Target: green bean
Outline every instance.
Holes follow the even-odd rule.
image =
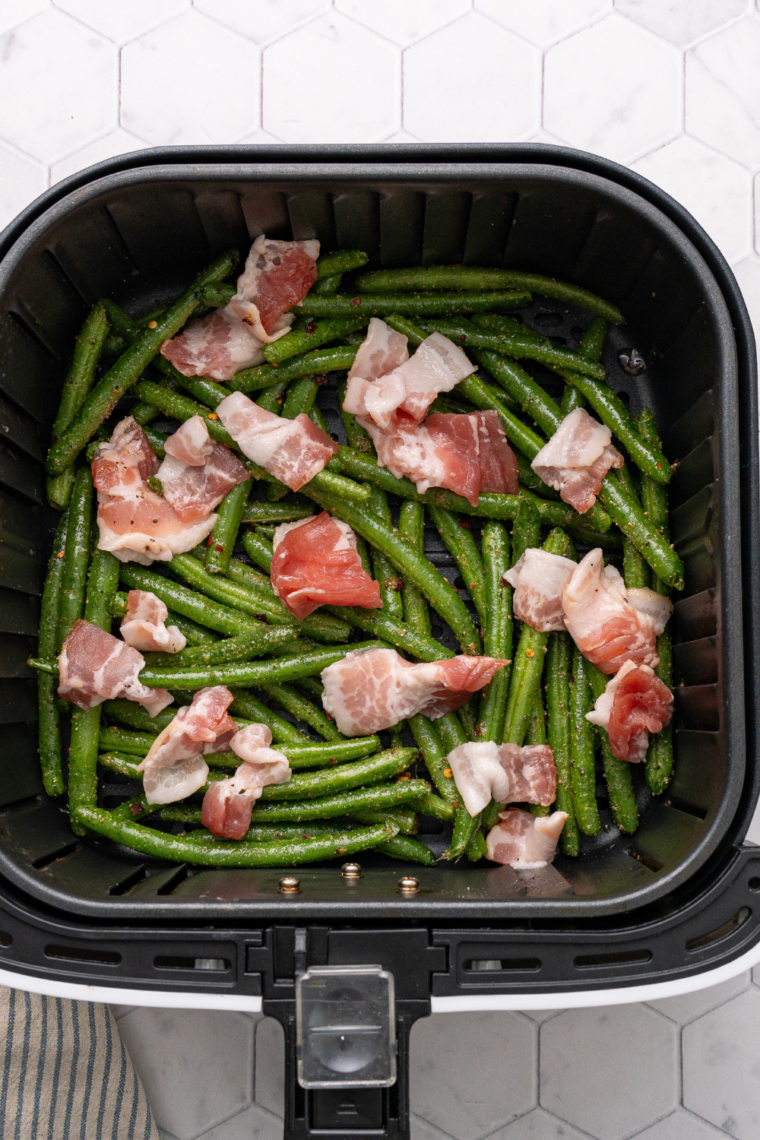
[[[431,625],[428,605],[422,593],[411,583],[404,581],[401,594],[404,622],[413,629],[416,634],[427,637],[431,636]],[[400,504],[398,530],[401,537],[405,539],[420,553],[424,553],[424,528],[425,518],[422,504],[406,500]]]
[[[162,653],[145,654],[146,665],[150,668],[165,667],[169,669],[218,665],[228,662],[248,660],[279,652],[294,653],[300,648],[299,631],[290,627],[269,627],[257,621],[254,628],[237,636],[198,646],[190,647],[176,654]]]
[[[398,825],[400,834],[414,835],[418,830],[418,818],[416,812],[411,808],[401,806],[395,808],[380,810],[367,809],[355,811],[352,817],[363,823],[375,823],[382,822],[384,818],[389,817]]]
[[[390,857],[408,862],[415,862],[423,865],[434,866],[436,862],[435,857],[429,847],[418,840],[405,836],[398,835],[377,845],[375,851]]]
[[[642,475],[641,486],[641,493],[644,512],[650,524],[665,541],[669,541],[669,505],[667,488],[656,482],[646,475]],[[644,408],[636,418],[635,424],[643,439],[652,446],[660,449],[660,442],[653,414],[650,409]],[[669,586],[653,573],[652,588],[665,596],[669,596]]]
[[[300,414],[309,414],[319,388],[318,381],[310,377],[303,377],[290,383],[281,414],[284,419],[294,419]]]
[[[255,628],[255,619],[240,611],[219,604],[206,597],[152,571],[130,564],[123,564],[120,568],[120,580],[130,588],[152,592],[172,610],[204,626],[230,636],[240,635]],[[175,556],[173,562],[180,558],[187,558],[191,556]]]
[[[471,741],[476,738],[478,725],[473,698],[471,697],[465,704],[458,709],[458,714],[467,738]]]
[[[627,495],[610,471],[603,482],[599,497],[605,508],[626,537],[631,540],[657,575],[670,586],[679,590],[684,589],[684,570],[682,560],[670,546],[665,537],[652,527],[640,505]]]
[[[540,545],[541,521],[534,503],[528,499],[524,499],[521,503],[514,520],[512,535],[512,565],[516,564],[528,548],[536,548]]]
[[[338,394],[341,418],[344,426],[349,447],[367,455],[374,456],[375,452],[374,445],[366,429],[359,425],[353,415],[345,411],[343,407],[346,390],[346,382],[342,381],[338,388]]]
[[[401,574],[410,580],[422,592],[433,607],[450,626],[459,640],[465,653],[478,653],[479,636],[464,604],[454,589],[433,566],[395,531],[379,519],[353,504],[337,500],[314,489],[312,481],[306,488],[307,493],[332,514],[348,524],[374,547],[382,550]]]
[[[569,814],[562,831],[561,842],[563,852],[570,856],[578,856],[580,850],[578,824],[575,816],[572,779],[570,675],[573,647],[568,633],[550,633],[546,662],[546,702],[548,718],[547,739],[552,751],[557,772],[556,809]]]
[[[294,774],[286,784],[268,786],[262,792],[259,803],[287,801],[297,801],[324,796],[334,795],[357,788],[387,780],[403,772],[416,757],[416,749],[392,748],[374,756],[338,766],[315,771]]]
[[[451,822],[455,819],[456,810],[455,803],[429,792],[423,796],[415,798],[413,805],[416,811],[423,815],[427,815],[445,822]]]
[[[316,677],[307,677],[296,682],[295,687],[306,695],[312,697],[321,702],[324,691],[324,687],[320,680]]]
[[[623,574],[625,585],[628,589],[639,588],[648,588],[650,579],[650,573],[648,565],[632,542],[627,538],[624,542],[623,563]]]
[[[230,391],[240,391],[245,393],[283,383],[306,376],[310,376],[349,369],[355,359],[357,348],[349,346],[315,349],[302,355],[295,357],[280,365],[266,364],[238,372],[227,385]]]
[[[294,657],[285,657],[257,662],[233,662],[210,668],[166,669],[144,669],[139,676],[142,683],[153,687],[164,687],[181,690],[193,690],[216,685],[252,687],[290,681],[319,673],[329,665],[341,659],[349,652],[383,647],[383,643],[375,641],[353,643],[349,648],[344,646],[326,647]]]
[[[672,721],[657,734],[651,736],[645,767],[645,775],[646,781],[652,792],[657,795],[665,791],[670,781],[674,762],[673,739],[673,727]],[[657,675],[671,690],[673,686],[672,665],[672,640],[670,631],[667,627],[657,640],[657,650],[660,660],[655,670]]]
[[[392,646],[413,656],[421,661],[436,661],[455,656],[453,652],[446,649],[431,636],[418,633],[409,622],[404,623],[383,615],[382,611],[372,610],[364,610],[359,607],[330,607],[324,607],[337,617]]]
[[[307,735],[263,704],[253,693],[232,687],[233,701],[230,707],[230,711],[233,718],[244,717],[252,722],[265,724],[272,732],[274,746],[286,745],[301,745],[313,743]]]
[[[487,846],[486,841],[481,831],[477,830],[473,836],[466,850],[465,854],[470,862],[477,862],[487,854]]]
[[[108,417],[127,390],[134,385],[145,368],[156,355],[164,342],[176,334],[198,305],[198,290],[203,284],[225,277],[237,263],[238,253],[234,252],[221,256],[198,276],[193,284],[166,312],[155,329],[146,329],[116,362],[95,386],[65,431],[51,447],[47,460],[48,474],[57,475],[71,463],[103,421]]]
[[[594,727],[585,717],[594,704],[589,681],[590,665],[576,647],[573,652],[572,681],[570,691],[570,739],[572,763],[572,782],[574,813],[580,831],[586,835],[598,835],[600,825],[595,790],[596,779],[595,772]]]
[[[96,805],[97,795],[97,768],[98,740],[101,710],[99,706],[84,710],[75,706],[71,719],[71,732],[68,762],[68,784],[69,808],[72,819],[72,828],[76,834],[81,834],[77,819],[77,812],[81,809]]]
[[[418,346],[426,339],[427,333],[408,318],[398,313],[393,313],[386,318],[385,323],[394,330],[406,336],[409,342],[413,346]]]
[[[547,732],[543,693],[540,684],[535,693],[530,712],[525,738],[525,745],[547,745]]]
[[[174,382],[170,387],[173,391],[178,387],[186,391],[205,406],[214,410],[229,393],[226,387],[211,380],[200,377],[187,377],[182,374],[168,361],[161,357],[164,366],[159,369]]]
[[[96,755],[96,763],[127,778],[138,781],[142,781],[142,772],[138,771],[139,759],[133,754],[102,751]]]
[[[612,753],[607,732],[601,728],[596,728],[601,744],[604,772],[608,790],[610,806],[615,821],[621,831],[632,834],[638,828],[638,814],[633,789],[630,763],[615,757]],[[596,701],[603,694],[610,679],[594,666],[589,663],[588,667],[589,677],[593,695]]]
[[[435,726],[447,754],[460,745],[467,742],[467,736],[456,712],[451,711],[436,719]]]
[[[263,346],[262,354],[268,363],[279,364],[287,359],[339,339],[363,327],[365,321],[361,319],[346,318],[337,320],[319,321],[309,321],[270,344]]]
[[[259,687],[272,699],[299,721],[307,723],[327,741],[340,741],[345,739],[328,716],[319,708],[289,685],[285,684],[264,684]]]
[[[38,705],[39,751],[43,783],[46,794],[52,797],[63,794],[65,787],[62,771],[59,714],[55,699],[57,678],[41,672],[38,676]],[[41,599],[38,641],[38,655],[52,658],[57,649],[57,637],[60,596],[63,574],[68,512],[65,512],[60,519],[54,539]]]
[[[487,384],[477,376],[469,376],[459,383],[457,389],[480,410],[495,410],[499,413],[508,441],[517,448],[531,461],[545,445],[545,440],[526,425],[510,410],[500,391]],[[505,358],[496,353],[477,349],[472,355],[479,364],[490,372],[504,362]]]
[[[321,278],[316,281],[309,291],[311,295],[322,296],[332,296],[338,293],[343,278],[343,274],[337,274],[330,276]]]
[[[300,824],[296,822],[287,822],[279,824],[263,824],[251,826],[246,833],[244,841],[253,842],[283,839],[294,837],[309,838],[334,831],[335,825],[328,821],[317,820],[306,824]],[[200,825],[202,808],[181,804],[162,807],[157,814],[162,820],[190,824]],[[209,832],[204,829],[185,833],[184,838],[198,842],[208,842],[216,838]],[[372,824],[379,821],[372,819]]]
[[[317,261],[317,271],[320,279],[338,274],[343,274],[362,267],[367,264],[369,257],[364,251],[356,250],[340,250],[321,256]]]
[[[453,861],[458,860],[466,851],[473,839],[480,826],[483,813],[479,813],[472,818],[463,804],[457,808],[449,850],[445,853],[444,858]]]
[[[205,562],[208,573],[227,573],[230,560],[251,487],[251,481],[247,480],[234,486],[225,497],[217,509],[217,520],[211,535],[211,541],[208,547]]]
[[[256,402],[261,408],[274,414],[280,414],[284,395],[287,389],[288,381],[278,381],[277,383],[267,386],[265,390]],[[280,482],[271,477],[271,482]]]
[[[329,767],[368,756],[378,751],[381,746],[379,737],[373,735],[365,737],[352,739],[344,739],[300,745],[279,745],[278,749],[284,753],[288,758],[291,769],[296,770],[315,767]]]
[[[471,322],[464,320],[424,320],[421,326],[428,332],[438,332],[467,347],[486,349],[520,359],[531,359],[549,366],[568,368],[603,381],[606,372],[601,365],[586,360],[572,350],[557,346],[547,338],[541,338],[530,330],[514,321],[515,329],[509,334],[490,332],[479,328]]]
[[[277,525],[284,522],[296,521],[313,516],[313,509],[311,504],[288,503],[271,504],[266,502],[250,500],[246,503],[241,522],[250,524],[267,523],[273,523]]]
[[[97,367],[109,328],[106,312],[101,303],[96,303],[88,315],[75,340],[71,366],[63,382],[62,393],[57,415],[51,430],[51,438],[54,443],[69,425],[80,409],[94,381]],[[47,479],[47,495],[50,505],[59,510],[63,510],[69,502],[75,473],[72,465],[65,468],[59,475]]]
[[[154,734],[162,731],[174,718],[177,710],[170,708],[162,711],[153,717],[140,705],[122,698],[106,701],[102,706],[104,713],[141,732]]]
[[[393,782],[352,789],[328,796],[323,796],[299,802],[262,803],[260,799],[253,810],[252,823],[299,821],[333,818],[337,816],[350,816],[357,810],[379,810],[418,800],[429,793],[429,785],[423,780],[398,780]]]
[[[581,339],[579,350],[580,354],[590,360],[597,362],[601,360],[602,352],[607,333],[607,320],[602,316],[595,316]]]
[[[140,824],[113,818],[113,813],[93,807],[83,807],[78,810],[77,820],[88,829],[145,854],[177,862],[224,867],[259,867],[295,865],[352,854],[375,846],[396,833],[395,825],[390,823],[317,836],[306,840],[231,844],[226,842],[202,844],[147,828]]]
[[[623,466],[616,471],[616,477],[620,486],[632,501],[638,505],[641,501],[640,490],[635,481],[633,476],[633,472],[630,464],[626,462]]]
[[[146,756],[157,737],[153,733],[129,731],[118,726],[101,726],[98,739],[98,747],[103,752],[109,753],[114,752],[142,757]]]
[[[321,296],[307,295],[297,309],[300,315],[317,318],[358,317],[384,317],[397,314],[419,318],[488,311],[505,308],[519,308],[530,301],[529,293],[524,292],[501,291],[484,293],[458,293],[378,294]]]
[[[459,794],[441,740],[435,725],[429,718],[421,714],[417,714],[408,720],[415,741],[421,753],[437,791],[443,799],[454,805],[458,800]]]
[[[76,473],[70,503],[60,594],[57,649],[62,645],[76,620],[82,617],[85,597],[91,536],[91,526],[93,495],[92,477],[89,468],[80,468]]]
[[[623,315],[615,306],[594,294],[576,285],[540,275],[522,271],[455,266],[427,266],[422,268],[383,270],[366,273],[357,280],[356,287],[369,293],[391,290],[398,292],[421,289],[481,290],[492,289],[519,289],[549,297],[586,309],[603,317],[612,323],[619,324],[624,322]]]
[[[510,549],[509,538],[504,527],[498,521],[490,521],[483,527],[482,536],[483,563],[486,581],[486,616],[484,638],[484,655],[506,660],[511,659],[513,630],[512,615],[512,589],[502,576],[510,565]],[[483,693],[480,704],[478,738],[482,740],[501,742],[506,702],[509,688],[510,666],[505,666],[496,673]]]
[[[403,621],[403,601],[400,591],[403,584],[392,562],[379,548],[373,547],[371,557],[374,576],[380,588],[380,595],[383,606],[383,616],[399,621]],[[385,493],[374,485],[370,490],[370,497],[367,507],[389,528],[393,528],[392,517]]]
[[[112,619],[111,611],[112,602],[119,580],[119,561],[109,552],[96,549],[91,562],[87,585],[84,619],[109,633],[111,629]]]
[[[486,611],[486,581],[482,558],[474,538],[468,527],[461,526],[456,516],[441,507],[429,505],[428,511],[447,548],[455,561],[476,609],[481,628],[485,628],[487,618]]]

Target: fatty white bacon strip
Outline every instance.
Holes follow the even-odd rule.
[[[659,661],[656,651],[656,628],[653,618],[638,609],[630,599],[621,575],[613,566],[604,567],[602,549],[596,548],[586,555],[577,566],[563,593],[563,608],[565,625],[582,654],[606,674],[615,674],[627,660],[655,667]]]
[[[281,752],[271,748],[272,735],[267,726],[256,723],[247,726],[235,734],[231,741],[231,748],[242,760],[233,777],[212,784],[204,795],[201,823],[215,835],[238,840],[244,837],[250,825],[253,806],[266,786],[288,782],[291,775],[288,758]]]
[[[452,770],[457,788],[470,815],[474,817],[485,808],[492,799],[499,803],[522,802],[551,805],[555,800],[557,776],[552,749],[544,745],[521,746],[488,742],[470,742],[459,746],[448,754],[447,761]]]
[[[231,380],[237,372],[263,363],[262,342],[252,327],[227,306],[189,323],[178,335],[162,344],[160,352],[185,376],[204,376],[219,381]]]
[[[166,441],[167,454],[158,471],[157,477],[161,483],[163,496],[186,525],[205,520],[233,487],[250,479],[250,475],[241,460],[226,446],[210,438],[206,425],[200,417],[196,415]],[[183,459],[182,454],[192,455],[194,462]],[[206,434],[206,443],[201,443],[202,432]],[[175,436],[182,436],[175,443]],[[181,434],[192,425],[186,434]],[[202,455],[202,462],[197,461]]]
[[[556,851],[556,846],[568,816],[566,812],[556,811],[549,816],[537,817],[528,812],[513,808],[499,814],[501,822],[490,831],[486,839],[487,847],[487,858],[503,865],[507,864],[516,870],[526,870],[539,869],[552,862]]]
[[[99,445],[92,465],[93,481],[98,493],[98,508],[99,548],[110,552],[121,561],[150,565],[154,560],[169,561],[174,554],[188,552],[211,533],[217,516],[209,513],[192,524],[183,520],[165,497],[148,488],[147,480],[159,472],[159,463],[140,425],[131,417],[126,417],[116,427],[110,440]]]
[[[122,618],[120,629],[122,637],[126,643],[142,653],[150,651],[176,653],[184,649],[187,643],[185,637],[176,625],[166,626],[168,609],[164,603],[150,591],[130,590],[128,594],[128,605],[127,614]]]
[[[301,302],[318,277],[316,260],[319,255],[320,243],[314,239],[302,241],[278,241],[260,234],[253,243],[242,274],[237,280],[237,291],[229,305],[230,311],[248,323],[262,343],[270,343],[284,334],[288,329],[275,330],[278,319],[295,305]]]
[[[264,410],[242,393],[236,392],[225,398],[216,408],[219,419],[246,456],[295,491],[311,480],[338,451],[338,445],[303,413],[291,421]]]
[[[63,644],[59,659],[59,695],[82,709],[92,708],[106,700],[122,697],[140,704],[153,716],[172,703],[173,699],[166,689],[149,688],[139,681],[139,674],[145,663],[143,657],[137,650],[90,622],[79,619],[74,624]]]
[[[343,406],[345,411],[355,415],[367,415],[365,400],[366,396],[372,383],[391,373],[405,363],[409,358],[406,336],[390,328],[385,322],[378,318],[371,318],[366,338],[359,347],[349,373]]]
[[[137,770],[144,773],[144,791],[149,803],[171,803],[184,798],[204,786],[208,775],[208,767],[201,755],[222,737],[226,737],[225,746],[237,731],[237,727],[226,711],[234,698],[225,686],[214,686],[202,689],[195,693],[191,705],[181,707],[170,724],[159,734]]]
[[[472,693],[484,688],[497,670],[509,662],[487,657],[462,656],[431,663],[410,664],[393,649],[374,649],[369,651],[348,653],[343,659],[327,667],[321,675],[324,686],[323,705],[343,734],[349,736],[370,734],[396,725],[402,720],[419,713],[435,719],[465,704]]]
[[[597,699],[593,710],[585,718],[607,731],[612,752],[618,759],[634,763],[646,760],[650,733],[659,733],[669,722],[672,714],[673,694],[647,665],[637,665],[629,659],[608,683],[604,693]]]
[[[195,415],[186,421],[172,434],[168,436],[164,445],[164,449],[167,454],[187,465],[200,467],[204,466],[213,449],[213,444],[206,424],[200,415]]]
[[[513,608],[516,617],[538,631],[561,631],[565,629],[562,601],[563,594],[578,564],[567,558],[552,554],[539,548],[529,548],[521,556],[517,563],[503,575],[504,580],[514,587]]]
[[[618,468],[624,465],[624,458],[611,444],[612,434],[608,428],[596,420],[583,408],[577,408],[564,418],[557,431],[535,457],[531,464],[533,470],[546,484],[559,491],[561,498],[582,514],[591,509],[595,502],[605,476],[611,467]]]

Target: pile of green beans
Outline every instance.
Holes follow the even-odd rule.
[[[109,837],[147,855],[209,866],[288,866],[372,850],[406,862],[433,865],[435,856],[414,834],[425,815],[452,825],[447,859],[483,859],[486,833],[502,805],[492,803],[475,819],[464,808],[446,757],[467,740],[550,745],[557,768],[556,808],[569,815],[560,842],[566,857],[580,854],[582,837],[600,833],[597,778],[605,780],[613,819],[622,832],[635,832],[638,816],[630,767],[612,756],[607,735],[585,719],[608,679],[583,658],[566,633],[541,633],[512,620],[512,590],[502,576],[530,546],[575,558],[575,541],[620,555],[626,584],[668,594],[683,587],[683,565],[669,542],[668,482],[672,472],[647,409],[634,418],[607,384],[601,358],[608,324],[624,321],[616,306],[580,287],[533,273],[459,266],[366,271],[367,253],[345,249],[318,259],[318,280],[298,307],[290,333],[263,348],[264,364],[242,370],[227,384],[181,374],[158,350],[196,313],[227,304],[236,289],[228,280],[240,260],[236,250],[219,256],[172,305],[136,320],[108,298],[93,306],[75,339],[47,460],[49,503],[61,513],[42,595],[38,652],[40,761],[46,794],[68,795],[73,831]],[[520,488],[516,495],[481,492],[477,508],[453,491],[434,487],[425,492],[379,465],[370,436],[351,414],[341,411],[347,442],[298,495],[245,458],[250,478],[227,493],[207,544],[146,569],[98,549],[90,460],[121,414],[134,414],[161,459],[166,435],[147,425],[158,416],[181,422],[200,414],[213,438],[240,452],[214,410],[230,391],[247,392],[261,407],[289,419],[304,413],[328,432],[319,392],[334,372],[342,406],[346,380],[370,317],[383,317],[415,347],[434,331],[449,336],[481,369],[435,400],[432,412],[496,411],[517,457]],[[161,807],[139,797],[110,812],[96,806],[99,770],[138,780],[137,765],[193,692],[219,683],[231,687],[237,726],[265,723],[294,772],[288,784],[265,787],[243,841],[218,840],[202,828],[199,801]],[[483,654],[510,662],[465,706],[434,721],[420,713],[385,735],[346,739],[322,707],[321,670],[357,649],[391,646],[411,660],[432,662],[454,656],[433,635],[431,613],[447,623],[465,654]],[[165,603],[188,644],[179,654],[148,653],[140,680],[173,692],[176,704],[153,718],[139,705],[120,698],[88,710],[71,708],[68,763],[63,755],[55,657],[73,624],[81,616],[107,630],[127,611],[126,589],[150,590]],[[269,583],[274,527],[308,518],[321,509],[352,526],[364,567],[379,583],[382,609],[324,606],[301,622],[293,618]],[[534,474],[529,464],[570,412],[587,405],[626,451],[627,466],[606,476],[596,504],[582,517]],[[577,351],[508,315],[529,303],[536,294],[593,314]],[[644,775],[653,794],[666,790],[674,768],[671,726],[651,740]],[[461,578],[458,591],[425,555],[424,528],[437,531]],[[233,752],[209,754],[209,783],[227,777],[240,762]],[[560,405],[529,371],[535,362],[566,381]],[[673,685],[671,635],[668,628],[658,640],[658,676]],[[151,817],[194,830],[172,835],[151,826]],[[123,411],[119,401],[127,393],[138,400]],[[424,764],[431,782],[419,778],[414,763]]]

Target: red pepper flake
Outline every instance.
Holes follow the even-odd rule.
[[[409,772],[404,772],[398,776],[398,781],[407,781],[411,778]]]
[[[208,415],[208,419],[213,421],[217,421],[219,418],[218,414],[214,412],[210,412]]]
[[[224,546],[222,545],[216,544],[215,549],[216,551],[221,553],[224,552]]]
[[[325,386],[328,382],[328,378],[327,374],[317,374],[313,376],[314,382],[319,386]]]
[[[531,649],[527,649],[526,652],[526,656],[529,658],[533,658],[535,655],[535,651]]]
[[[357,296],[350,299],[350,305],[353,307],[358,307],[361,303],[361,296]]]
[[[213,536],[211,533],[208,537],[207,542],[207,546],[211,546],[213,542]]]
[[[59,558],[63,558],[65,555],[65,550],[62,550],[56,554],[56,558],[61,559]]]
[[[305,327],[304,331],[308,335],[313,334],[317,329],[317,324],[313,322],[309,322]]]
[[[464,518],[459,520],[457,524],[461,528],[469,530],[471,527],[470,521]]]
[[[459,337],[460,341],[465,342],[467,341],[467,335],[465,334],[459,334]]]
[[[133,816],[136,816],[142,814],[144,810],[143,805],[136,803],[132,803],[130,806],[130,811]]]
[[[157,328],[158,326],[158,322],[154,320],[153,320],[148,323],[148,328],[152,330]]]

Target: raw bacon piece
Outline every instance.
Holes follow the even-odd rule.
[[[293,523],[283,524],[276,529],[273,542],[274,553],[270,573],[273,589],[293,615],[300,621],[323,604],[382,608],[379,584],[364,570],[358,553],[355,535],[349,526],[323,512],[318,516]]]
[[[629,598],[622,577],[613,566],[604,567],[602,549],[596,548],[586,555],[577,566],[564,592],[562,601],[566,627],[582,654],[606,674],[615,674],[628,659],[637,664],[657,665],[659,661],[655,646],[655,622],[648,615],[639,611]]]
[[[191,705],[180,708],[171,723],[159,734],[137,770],[144,772],[144,789],[149,803],[171,803],[190,795],[205,784],[208,774],[208,767],[202,757],[207,745],[216,743],[217,738],[238,730],[226,711],[234,697],[225,686],[215,686],[202,689],[195,693]]]
[[[562,601],[563,593],[578,564],[567,558],[549,553],[539,548],[528,548],[515,565],[502,576],[514,588],[513,609],[516,617],[538,631],[561,631],[565,629]]]
[[[284,419],[260,407],[242,393],[232,393],[218,405],[216,411],[222,423],[247,457],[264,468],[295,492],[316,475],[338,451],[338,445],[304,414],[299,414],[294,420]]]
[[[553,861],[557,843],[568,816],[566,812],[556,811],[548,816],[538,817],[519,809],[510,809],[500,814],[500,822],[487,835],[487,858],[503,865],[508,864],[516,870],[528,870],[542,868]]]
[[[477,419],[478,433],[478,453],[481,471],[480,491],[513,494],[518,494],[518,470],[516,458],[508,442],[498,412],[490,410],[471,413],[468,418]],[[427,423],[430,428],[430,420],[438,420],[438,415],[428,417]]]
[[[59,695],[82,709],[92,708],[106,700],[121,697],[141,704],[153,717],[174,700],[167,690],[147,687],[139,681],[139,673],[145,664],[144,659],[138,651],[99,627],[80,618],[74,624],[63,644],[59,659]]]
[[[157,476],[162,485],[164,497],[185,525],[206,519],[233,487],[250,479],[249,473],[244,465],[230,449],[217,441],[210,441],[210,448],[203,465],[191,465],[169,453],[161,464]],[[168,444],[173,437],[169,437]]]
[[[669,722],[672,714],[673,694],[647,665],[637,665],[628,660],[608,683],[604,692],[597,700],[593,710],[586,715],[587,720],[607,730],[612,753],[619,759],[635,763],[642,762],[646,757],[650,733],[659,733]]]
[[[291,774],[288,759],[283,753],[270,747],[272,735],[269,729],[261,724],[252,724],[239,731],[232,740],[232,749],[243,761],[231,778],[213,783],[204,796],[201,823],[216,835],[238,840],[244,837],[250,825],[253,805],[265,786],[289,782]]]
[[[640,613],[649,616],[654,623],[657,638],[662,634],[673,611],[673,604],[670,599],[648,588],[631,588],[627,590],[629,599]]]
[[[203,376],[222,381],[231,379],[239,370],[263,364],[262,341],[251,326],[226,306],[190,323],[178,335],[162,344],[160,352],[185,376]]]
[[[592,417],[584,408],[577,408],[564,418],[557,431],[531,462],[532,468],[545,483],[559,491],[561,498],[583,515],[594,505],[604,478],[611,467],[618,468],[624,465],[623,456],[611,445],[612,431]]]
[[[556,797],[556,769],[551,748],[545,745],[525,746],[487,742],[471,742],[459,746],[448,754],[447,761],[453,772],[456,785],[469,814],[474,817],[493,799],[500,803],[512,801],[551,805]]]
[[[351,414],[366,415],[365,397],[371,383],[392,372],[409,359],[406,336],[392,329],[380,318],[370,318],[367,336],[360,346],[348,375],[348,380],[343,409]]]
[[[477,368],[460,348],[440,333],[434,333],[422,342],[413,356],[393,371],[370,383],[363,393],[364,413],[385,430],[392,426],[397,412],[402,412],[416,424],[423,420],[431,403],[439,393],[453,389],[461,380],[475,372]]]
[[[472,693],[481,689],[489,682],[496,671],[508,662],[487,657],[462,656],[431,663],[410,664],[393,649],[374,649],[369,651],[348,653],[343,659],[327,667],[321,675],[324,686],[323,705],[343,734],[349,736],[370,734],[396,725],[403,719],[421,713],[435,719],[465,704]]]
[[[282,332],[275,332],[275,326],[279,318],[296,304],[301,302],[318,277],[316,262],[321,244],[316,239],[289,242],[269,239],[260,234],[253,243],[242,274],[237,280],[237,292],[229,304],[230,311],[247,322],[262,342],[269,343],[277,339]]]
[[[164,447],[167,454],[188,465],[203,467],[212,451],[213,445],[206,424],[200,415],[195,415],[183,423],[180,428],[167,438]]]
[[[127,417],[116,426],[110,441],[99,445],[92,466],[94,483],[98,493],[99,548],[111,552],[121,561],[133,561],[149,566],[153,560],[170,560],[173,554],[187,552],[204,539],[213,528],[216,515],[207,515],[191,527],[178,515],[167,499],[151,490],[145,481],[159,471],[159,463],[142,429],[132,417]]]
[[[153,651],[175,653],[180,652],[187,644],[186,639],[176,625],[165,626],[169,608],[152,592],[139,590],[130,590],[128,594],[128,610],[121,622],[120,630],[122,637],[126,643],[141,652]]]

